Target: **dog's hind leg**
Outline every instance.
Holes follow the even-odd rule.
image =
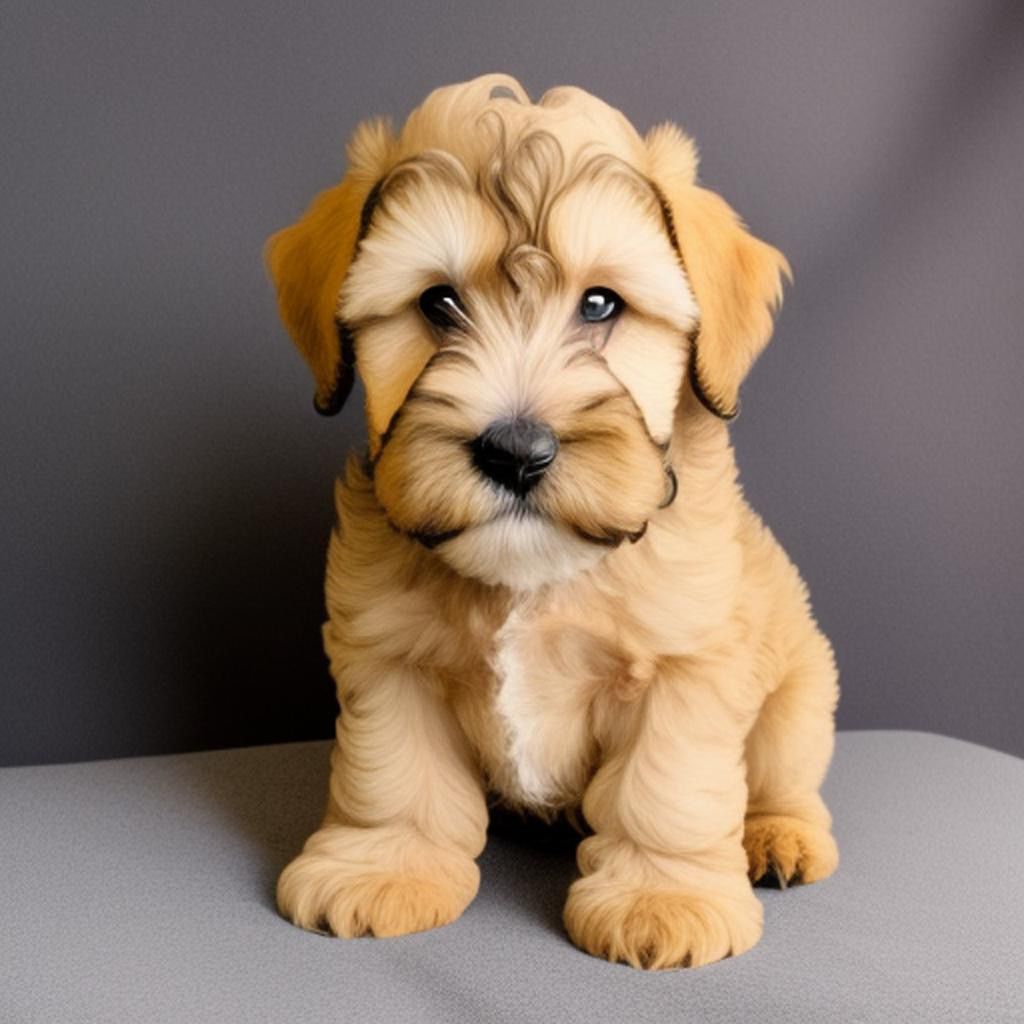
[[[794,649],[780,684],[767,698],[746,743],[748,798],[744,839],[752,882],[771,874],[783,887],[792,881],[813,882],[829,876],[838,865],[838,851],[830,830],[832,818],[819,792],[832,756],[834,741],[833,717],[838,695],[837,676],[831,647],[808,617],[806,633]]]
[[[487,818],[483,788],[465,738],[448,706],[427,675],[409,667],[388,663],[347,668],[341,672],[344,696],[331,767],[330,795],[323,825],[307,842],[302,853],[285,869],[278,883],[277,898],[281,912],[299,926],[347,937],[362,935],[391,936],[430,929],[456,920],[476,894],[480,872],[474,860],[484,848]]]

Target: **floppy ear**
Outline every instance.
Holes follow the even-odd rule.
[[[355,353],[351,334],[337,319],[337,302],[344,279],[359,242],[368,229],[379,190],[379,175],[383,173],[393,141],[388,124],[380,120],[366,122],[358,127],[347,150],[351,168],[341,182],[316,196],[300,221],[274,234],[265,245],[265,262],[277,290],[279,313],[297,348],[308,363],[315,380],[314,406],[324,416],[339,412],[354,383]]]
[[[690,381],[698,398],[711,412],[723,419],[732,419],[739,411],[739,388],[743,378],[772,335],[773,314],[782,298],[782,277],[792,278],[788,262],[781,252],[750,234],[736,213],[719,195],[696,185],[697,153],[693,142],[673,124],[663,124],[651,130],[645,140],[650,158],[650,176],[664,196],[666,223],[693,290],[701,314],[690,360]]]

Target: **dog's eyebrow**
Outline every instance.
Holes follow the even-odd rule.
[[[442,183],[466,191],[472,190],[472,181],[463,164],[452,154],[439,150],[427,150],[398,162],[378,183],[377,205],[381,205],[385,199],[391,198],[414,186],[425,182]]]
[[[636,199],[651,212],[664,217],[664,204],[661,192],[652,180],[623,158],[611,153],[601,152],[589,157],[575,168],[563,190],[567,190],[582,182],[587,183],[606,180],[612,176],[625,184]]]

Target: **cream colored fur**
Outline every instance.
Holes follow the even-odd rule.
[[[325,822],[279,879],[278,906],[295,924],[344,936],[403,934],[457,919],[476,894],[487,825],[486,793],[545,816],[579,806],[592,833],[579,846],[580,878],[570,887],[564,920],[572,941],[595,955],[651,968],[704,964],[749,949],[761,937],[762,911],[750,882],[772,871],[784,882],[821,880],[836,868],[838,855],[819,790],[831,757],[837,680],[830,646],[816,627],[799,573],[741,496],[727,425],[700,402],[686,375],[691,359],[706,400],[731,413],[741,380],[768,337],[786,263],[778,252],[749,234],[723,200],[697,185],[693,144],[671,124],[639,136],[621,114],[578,89],[556,88],[533,105],[515,79],[495,74],[433,92],[396,136],[383,121],[362,125],[349,147],[350,172],[295,225],[271,239],[268,256],[283,316],[325,397],[342,375],[335,319],[351,329],[367,399],[368,459],[352,458],[337,492],[338,525],[329,542],[324,637],[341,704]],[[562,444],[525,517],[473,468],[465,446],[493,419],[518,414],[544,420]],[[464,328],[442,338],[415,307],[419,292],[442,281],[454,284],[468,307]],[[574,315],[585,287],[612,286],[628,306],[612,329],[581,325]],[[377,181],[381,198],[358,245],[360,210]],[[428,550],[416,536],[456,534]],[[679,483],[676,501],[666,505],[670,467]]]

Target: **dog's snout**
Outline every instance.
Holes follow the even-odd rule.
[[[536,485],[555,458],[558,450],[558,440],[553,430],[545,424],[530,419],[517,418],[493,422],[472,443],[473,460],[476,466],[484,475],[521,498]]]

